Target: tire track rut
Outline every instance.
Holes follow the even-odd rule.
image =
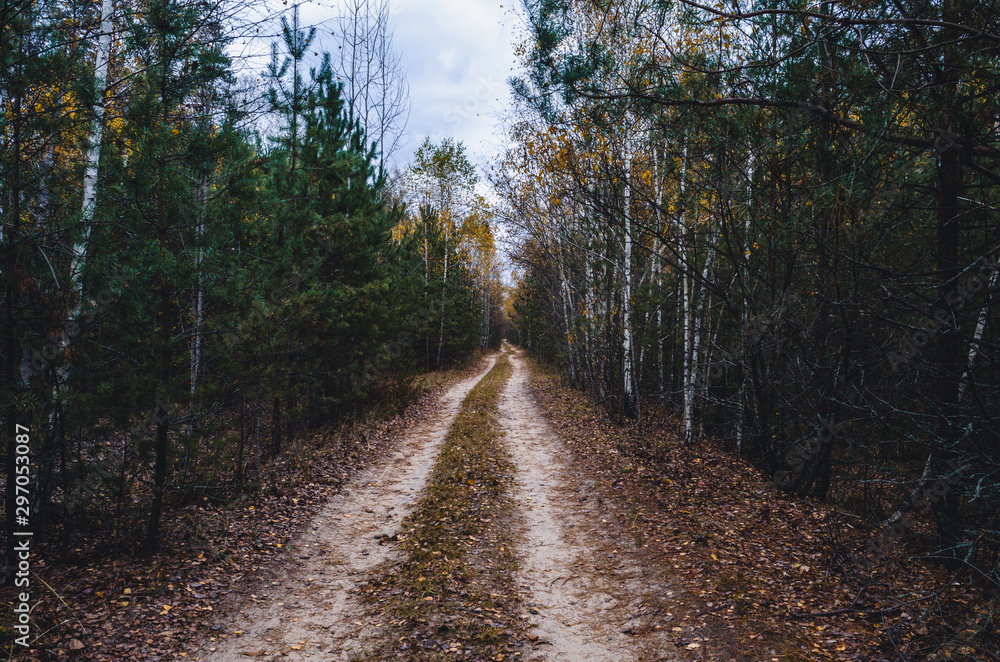
[[[638,560],[632,558],[624,548],[632,544],[629,536],[600,515],[591,484],[575,475],[567,459],[568,451],[530,394],[527,369],[519,353],[512,356],[515,371],[508,383],[500,409],[507,443],[518,469],[519,500],[523,517],[521,572],[526,602],[531,608],[532,633],[537,636],[535,657],[529,659],[574,662],[620,662],[624,660],[673,660],[677,657],[660,651],[675,649],[665,641],[665,632],[651,627],[642,616],[648,612],[643,594],[652,587]]]
[[[352,593],[372,568],[395,555],[395,545],[380,545],[381,539],[395,535],[401,522],[419,499],[444,439],[467,394],[493,366],[496,357],[491,357],[475,376],[452,385],[441,398],[438,413],[405,436],[387,458],[355,475],[321,510],[300,537],[288,545],[288,568],[245,608],[222,627],[228,638],[214,642],[200,658],[211,662],[241,662],[253,658],[281,658],[285,660],[325,659],[349,660],[353,652],[360,649],[361,608]]]

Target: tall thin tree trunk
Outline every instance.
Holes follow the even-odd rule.
[[[623,301],[622,314],[623,336],[623,379],[624,385],[623,401],[625,417],[632,419],[640,416],[634,371],[634,358],[632,316],[632,239],[631,180],[632,154],[629,142],[630,118],[627,117],[623,145],[625,152],[624,198],[623,203],[624,221],[623,226],[624,242],[621,267],[623,284]]]
[[[960,198],[964,184],[961,153],[957,146],[946,144],[940,151],[937,170],[938,187],[936,267],[938,271],[938,308],[947,311],[947,323],[937,339],[936,363],[940,373],[935,379],[935,389],[938,394],[939,421],[936,451],[939,463],[937,474],[942,477],[951,473],[946,464],[960,461],[959,440],[962,436],[960,416],[960,384],[968,362],[961,349],[962,339],[956,305],[951,296],[960,276],[959,255],[962,213]],[[960,76],[956,49],[945,47],[938,81],[943,94],[937,129],[947,135],[955,135],[959,130],[963,110],[955,106],[959,94]],[[961,527],[958,490],[951,489],[933,505],[939,536],[944,544],[955,545],[961,540]],[[942,18],[949,23],[956,23],[962,20],[959,3],[945,2],[942,6]],[[951,40],[960,36],[952,29],[944,29],[944,35]]]
[[[429,259],[428,246],[427,223],[427,216],[421,209],[421,215],[423,230],[423,256],[425,269],[424,278],[424,289],[423,293],[424,303],[424,309],[429,311],[428,305],[429,291]],[[428,323],[428,328],[424,335],[424,366],[425,370],[430,368],[430,342],[431,334]]]
[[[712,265],[714,254],[714,239],[710,232],[707,240],[705,261],[702,267],[700,283],[698,285],[697,305],[695,306],[692,357],[691,381],[690,386],[693,417],[695,396],[707,386],[707,377],[710,366],[710,358],[704,361],[704,366],[701,366],[704,377],[701,381],[703,389],[696,389],[698,382],[698,374],[701,358],[701,348],[703,344],[705,317],[710,315],[710,298],[707,294],[707,280]],[[704,402],[704,392],[702,396]]]
[[[204,293],[203,285],[204,281],[203,268],[204,253],[205,209],[207,202],[207,175],[202,175],[199,182],[197,191],[198,203],[196,226],[195,230],[197,286],[192,303],[193,320],[194,326],[190,352],[190,393],[193,405],[201,364],[203,340],[202,333]]]
[[[557,228],[555,233],[556,245],[556,265],[562,303],[563,332],[567,348],[567,353],[570,382],[575,385],[577,380],[577,375],[572,338],[571,319],[572,302],[570,290],[565,273],[562,239]]]
[[[747,347],[745,335],[749,324],[749,302],[748,291],[750,279],[749,263],[752,255],[753,245],[751,238],[751,209],[753,189],[754,155],[751,150],[748,156],[748,167],[745,216],[744,221],[744,258],[742,286],[742,307],[741,314],[742,326],[739,339],[740,353],[733,362],[741,367],[736,372],[740,379],[737,385],[737,413],[735,425],[736,446],[743,453],[744,431],[744,422],[747,414],[746,409],[746,401],[742,379],[743,373],[742,366],[746,359]]]
[[[980,312],[976,327],[969,351],[966,368],[962,376],[958,393],[958,398],[959,404],[963,400],[971,373],[973,369],[979,346],[984,333],[989,314],[989,297],[995,286],[997,281],[998,269],[994,268],[991,274],[989,282],[985,288],[986,300]]]
[[[74,244],[70,264],[70,284],[77,296],[76,306],[70,319],[75,321],[82,304],[83,294],[82,271],[85,263],[92,223],[96,205],[97,184],[103,132],[103,119],[105,108],[105,97],[112,42],[112,24],[113,0],[102,0],[100,27],[94,71],[95,100],[93,105],[83,183],[82,214],[82,237]]]
[[[242,489],[244,477],[244,451],[249,429],[247,418],[247,399],[245,393],[241,399],[239,426],[240,430],[239,435],[236,472],[236,481],[238,489]]]
[[[654,214],[655,222],[653,236],[653,248],[651,258],[651,278],[656,294],[656,349],[658,401],[662,405],[664,401],[664,374],[663,331],[662,327],[663,313],[662,290],[662,266],[660,236],[662,229],[662,183],[660,171],[660,153],[654,145],[653,149],[654,161]]]
[[[594,348],[593,330],[597,323],[596,298],[593,276],[593,268],[594,252],[588,240],[584,255],[584,267],[585,271],[584,280],[584,304],[586,312],[584,316],[584,327],[585,351],[582,360],[586,364],[585,375],[587,386],[591,389],[595,388],[593,371],[595,346]]]
[[[679,194],[681,198],[678,234],[682,265],[682,309],[683,331],[683,373],[682,377],[683,417],[685,444],[690,446],[693,441],[693,388],[694,384],[692,359],[693,347],[693,286],[691,277],[692,255],[687,243],[685,204],[687,145],[685,144],[682,162]]]
[[[60,391],[65,387],[70,376],[69,349],[72,337],[70,331],[76,328],[83,308],[84,297],[83,274],[96,205],[97,183],[103,131],[103,119],[105,107],[105,98],[112,40],[112,24],[113,0],[102,0],[100,27],[94,71],[95,98],[92,112],[82,192],[81,236],[74,241],[70,256],[68,287],[72,293],[73,303],[66,316],[66,328],[59,338],[59,349],[64,361],[56,368],[52,391],[54,405],[50,417],[50,437],[55,438],[58,434],[55,428],[61,406]]]
[[[261,436],[260,432],[261,424],[261,404],[255,404],[253,409],[254,415],[254,441],[255,463],[255,474],[258,480],[262,473],[262,463]]]
[[[691,375],[693,371],[692,360],[692,299],[690,277],[686,266],[682,278],[683,349],[683,374],[682,378],[683,398],[683,419],[685,444],[690,445],[693,440],[693,396]],[[682,260],[687,264],[687,249],[682,249]]]
[[[146,539],[143,545],[144,551],[149,552],[155,551],[159,546],[159,533],[165,487],[168,456],[168,437],[169,423],[166,412],[161,412],[162,418],[157,421],[155,445],[154,482],[154,496],[151,515],[148,526]]]
[[[443,368],[443,347],[446,297],[449,260],[448,249],[449,243],[450,227],[451,223],[449,218],[446,225],[445,232],[444,271],[441,299],[440,323],[438,352],[437,363],[439,369]]]
[[[280,453],[282,444],[282,404],[280,395],[272,397],[272,426],[271,453],[276,456]]]
[[[153,504],[143,548],[147,552],[155,551],[159,546],[159,530],[168,464],[170,413],[158,403],[157,408],[154,471]],[[169,404],[172,365],[171,341],[173,321],[171,311],[173,292],[170,275],[164,271],[160,277],[160,281],[157,348],[155,354],[157,377]],[[158,161],[156,200],[157,208],[157,234],[160,256],[159,264],[165,264],[165,256],[168,251],[168,223],[166,209],[166,156],[160,155]],[[167,124],[168,110],[165,73],[161,79],[160,96],[163,126]]]

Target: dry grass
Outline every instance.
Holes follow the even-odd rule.
[[[366,653],[365,659],[442,660],[446,659],[495,660],[512,654],[520,640],[522,606],[513,577],[516,566],[512,536],[513,501],[510,495],[514,468],[502,442],[502,431],[496,415],[499,396],[513,369],[505,353],[501,355],[493,368],[468,395],[444,443],[425,495],[403,524],[398,540],[405,555],[404,562],[381,567],[364,590],[376,620],[384,625],[375,649]]]

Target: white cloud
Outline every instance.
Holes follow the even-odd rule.
[[[492,156],[493,137],[497,131],[497,116],[508,106],[509,90],[505,80],[512,74],[515,18],[506,6],[495,0],[396,0],[392,16],[396,46],[401,52],[408,75],[412,106],[406,139],[397,157],[399,165],[405,165],[425,135],[437,140],[448,135],[463,142],[474,162],[485,165]]]
[[[496,152],[500,139],[499,117],[509,105],[509,90],[506,80],[512,75],[515,62],[513,49],[520,21],[511,9],[516,0],[391,0],[390,13],[396,49],[400,50],[409,86],[412,106],[406,134],[395,157],[398,167],[405,167],[426,135],[437,141],[448,135],[464,143],[473,162],[484,167]],[[317,38],[310,50],[318,53],[336,48],[330,31],[335,29],[339,2],[335,0],[314,0],[299,4],[301,25],[318,25]],[[269,52],[270,42],[279,38],[278,14],[291,12],[293,5],[270,0],[266,5],[271,13],[270,34],[265,30],[249,42],[241,40],[244,48],[263,55]],[[259,76],[264,67],[266,57],[257,57],[246,62],[249,71]],[[319,58],[309,52],[306,67],[315,66]]]

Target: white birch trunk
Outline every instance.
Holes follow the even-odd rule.
[[[741,356],[735,358],[740,361],[746,361],[746,347],[744,335],[749,324],[749,313],[748,309],[749,303],[746,292],[749,280],[749,266],[752,250],[750,213],[752,198],[752,183],[754,168],[754,156],[752,150],[748,156],[748,167],[745,216],[744,223],[744,235],[745,251],[742,314],[742,325],[740,337]],[[742,382],[737,390],[738,406],[735,431],[737,448],[742,452],[743,448],[743,427],[746,414],[745,401]]]
[[[962,376],[959,387],[958,402],[961,403],[967,388],[969,376],[973,368],[978,351],[979,344],[982,338],[988,318],[989,304],[989,295],[996,283],[998,271],[994,269],[991,274],[989,282],[986,289],[987,301],[982,308],[978,320],[977,325],[971,345],[967,362],[967,366]]]
[[[576,369],[571,324],[572,299],[565,272],[562,240],[561,240],[558,228],[555,233],[557,260],[557,267],[562,303],[563,328],[566,340],[569,372],[571,383],[576,384]]]
[[[203,320],[203,280],[202,265],[204,258],[204,250],[203,241],[205,226],[205,219],[207,200],[207,178],[203,176],[198,185],[198,205],[195,231],[196,239],[196,258],[197,288],[192,301],[192,309],[194,321],[194,328],[190,352],[190,393],[192,397],[192,404],[196,389],[201,366],[201,362],[203,343],[202,326]]]
[[[626,413],[635,412],[638,416],[638,402],[635,385],[632,328],[632,273],[631,196],[631,179],[632,156],[629,142],[628,129],[629,118],[626,116],[626,127],[623,146],[625,154],[624,198],[623,202],[624,220],[623,226],[624,236],[622,262],[623,294],[622,320],[623,330],[623,366],[624,400]]]
[[[606,282],[604,295],[602,303],[602,338],[603,342],[602,351],[603,364],[606,365],[611,361],[611,357],[617,353],[617,349],[611,344],[611,338],[617,339],[613,325],[613,316],[616,309],[616,300],[614,296],[615,290],[613,286],[614,277],[617,273],[620,263],[619,255],[612,256],[604,254],[604,259],[611,283]],[[601,398],[606,398],[611,388],[611,384],[604,384],[610,380],[598,379],[604,389],[601,394]],[[611,246],[611,239],[617,240],[616,235],[605,242],[606,250]],[[614,231],[610,227],[608,231]]]
[[[83,307],[84,297],[82,274],[86,262],[92,223],[96,205],[97,182],[103,132],[103,119],[105,108],[105,98],[112,40],[112,24],[113,0],[102,0],[100,26],[94,70],[95,99],[92,113],[83,182],[81,220],[82,234],[74,243],[70,257],[68,286],[76,296],[72,308],[67,315],[67,331],[63,333],[59,341],[61,354],[65,355],[72,339],[68,329],[75,329]],[[69,364],[64,363],[56,369],[57,378],[53,387],[54,394],[66,383],[70,373]]]
[[[489,303],[486,288],[486,284],[485,279],[483,279],[482,288],[482,310],[483,308],[481,327],[482,326],[480,347],[483,348],[487,347],[490,332],[489,309]]]
[[[693,308],[692,304],[693,290],[690,273],[691,262],[689,249],[687,245],[684,195],[686,187],[686,170],[687,146],[685,145],[681,167],[680,193],[681,199],[681,213],[678,230],[680,251],[683,271],[682,280],[683,356],[683,374],[682,378],[683,400],[683,417],[685,444],[690,445],[693,441],[693,433],[694,367],[692,363],[694,346],[693,339]]]
[[[978,351],[978,346],[983,336],[988,318],[988,310],[989,304],[987,300],[980,312],[967,362],[967,368],[963,374],[959,389],[958,398],[959,404],[962,400],[967,388],[969,374],[973,368]],[[925,491],[926,486],[930,479],[934,456],[933,452],[928,455],[922,474],[915,487],[910,494],[910,502],[915,503]],[[899,509],[895,513],[882,523],[884,527],[891,526],[900,521],[906,514],[903,509]],[[986,291],[988,295],[993,289],[997,280],[997,270],[993,270]]]
[[[82,271],[85,264],[91,226],[96,205],[96,192],[103,131],[103,119],[105,108],[105,97],[112,39],[112,22],[113,0],[102,0],[101,10],[100,33],[98,40],[94,72],[95,99],[89,136],[83,185],[82,219],[83,235],[79,242],[74,245],[70,266],[71,285],[79,294],[77,312],[82,301]]]
[[[685,444],[690,445],[693,439],[693,409],[692,350],[691,287],[689,274],[686,267],[682,279],[683,348],[683,417],[685,440]],[[687,265],[687,248],[682,248],[681,253],[683,262]]]
[[[658,366],[658,396],[660,404],[664,403],[665,396],[664,387],[664,365],[662,319],[663,315],[662,294],[662,268],[660,252],[661,248],[659,238],[662,227],[661,217],[662,203],[662,183],[660,173],[659,151],[653,146],[654,160],[654,180],[655,220],[653,250],[651,261],[652,276],[655,282],[657,303],[656,308],[656,358]]]
[[[702,271],[698,297],[699,304],[695,318],[692,354],[691,398],[692,404],[692,418],[694,411],[694,403],[696,396],[701,397],[703,403],[706,400],[711,360],[707,353],[702,366],[701,353],[701,347],[705,345],[710,347],[711,343],[703,343],[704,335],[709,332],[705,329],[711,326],[709,321],[711,299],[707,292],[706,284],[713,260],[714,254],[714,240],[710,235],[707,247],[708,251]],[[701,375],[700,381],[701,387],[697,389],[699,370]],[[702,436],[702,431],[699,427],[699,440]]]
[[[443,284],[441,298],[441,317],[439,335],[438,361],[438,368],[443,367],[443,344],[447,280],[449,261],[448,248],[451,222],[449,217],[446,222],[445,231],[444,262]]]
[[[593,253],[588,239],[588,244],[585,251],[584,260],[585,279],[584,304],[585,309],[584,320],[584,334],[586,351],[583,359],[587,364],[586,376],[589,380],[593,358],[594,346],[592,334],[592,330],[597,320],[595,305],[595,291],[593,283],[592,267]]]
[[[624,230],[623,273],[623,346],[624,353],[623,372],[625,394],[625,401],[628,408],[639,406],[636,397],[633,363],[633,352],[631,291],[632,269],[631,261],[632,247],[631,231],[629,217],[627,216]]]

